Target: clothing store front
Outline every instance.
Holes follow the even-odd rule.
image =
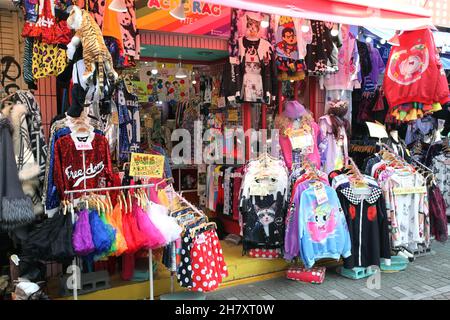
[[[1,253],[11,262],[0,275],[31,277],[51,299],[122,299],[167,298],[169,293],[186,292],[199,299],[218,288],[280,276],[311,283],[326,282],[326,272],[337,272],[350,281],[379,272],[399,272],[429,253],[434,242],[446,242],[450,199],[446,180],[449,170],[449,87],[433,36],[434,28],[428,12],[421,7],[392,5],[375,9],[348,1],[338,3],[326,0],[300,2],[297,9],[285,1],[225,1],[188,1],[181,7],[173,1],[153,0],[119,1],[79,1],[69,10],[70,1],[45,0],[40,11],[24,0],[24,81],[30,90],[39,85],[38,79],[56,79],[58,100],[49,131],[42,126],[41,111],[44,107],[26,87],[2,99],[0,154],[0,165],[9,168],[15,157],[18,169],[0,177],[0,197],[4,199],[0,214],[0,229],[13,240],[11,246]],[[36,23],[39,19],[51,20],[60,32],[58,34]],[[23,106],[29,111],[17,119],[13,112]],[[8,179],[9,187],[4,193],[1,179]],[[380,33],[378,26],[383,24],[390,32]],[[56,56],[51,61],[44,58],[44,52]],[[21,130],[8,131],[9,124]]]

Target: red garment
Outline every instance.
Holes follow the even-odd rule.
[[[108,141],[104,136],[92,132],[89,138],[92,144],[92,149],[83,151],[76,150],[75,144],[70,134],[60,138],[55,144],[54,179],[60,198],[64,198],[64,190],[80,190],[84,189],[84,179],[87,188],[109,187],[112,182],[112,166]],[[83,164],[83,152],[85,155],[85,164]],[[84,166],[86,169],[86,175],[84,173]],[[86,181],[83,177],[86,176]]]
[[[122,215],[123,222],[124,234],[126,240],[128,249],[127,249],[126,253],[134,253],[142,248],[146,247],[148,242],[147,236],[139,229],[135,214],[134,212],[129,212]],[[130,240],[130,245],[129,243]],[[131,243],[131,248],[130,246]]]
[[[123,235],[127,244],[127,248],[126,253],[132,253],[136,252],[138,248],[134,239],[133,233],[130,221],[130,214],[123,213],[122,216]]]
[[[406,103],[417,102],[425,104],[432,104],[436,102],[443,104],[449,101],[449,95],[448,84],[442,64],[439,58],[433,38],[432,32],[428,29],[420,29],[422,30],[404,31],[399,37],[400,46],[392,46],[383,83],[383,89],[388,102],[391,107],[400,105]]]
[[[233,187],[233,204],[232,211],[233,219],[237,221],[239,220],[239,210],[240,190],[242,182],[242,177],[244,169],[244,167],[243,166],[234,170],[235,178],[234,176]],[[241,175],[240,177],[237,175]]]
[[[248,251],[248,255],[253,258],[268,259],[273,259],[280,258],[281,256],[281,249],[273,249],[259,248],[257,249],[251,249]]]
[[[215,230],[209,230],[197,235],[193,241],[193,245],[191,250],[192,280],[192,290],[195,291],[204,292],[211,291],[217,288],[224,278],[228,276],[228,271],[224,259],[220,243]]]
[[[57,21],[52,13],[50,0],[44,0],[43,8],[36,23],[29,22],[25,22],[24,27],[22,31],[22,37],[31,37],[40,38],[41,41],[48,44],[67,44],[71,41],[72,35],[72,31],[68,28],[66,20]]]
[[[288,279],[305,282],[319,284],[323,283],[325,276],[326,268],[324,267],[315,267],[311,269],[308,269],[300,267],[292,267],[287,270],[287,274],[286,275]]]
[[[121,278],[126,281],[128,281],[132,279],[134,275],[135,263],[135,259],[134,254],[124,254],[122,257],[122,269]]]

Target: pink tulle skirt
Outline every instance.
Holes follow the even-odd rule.
[[[134,204],[133,208],[138,226],[140,230],[145,236],[147,239],[146,247],[151,249],[155,249],[164,246],[166,242],[165,238],[158,228],[153,224],[148,216],[144,210],[139,206]]]

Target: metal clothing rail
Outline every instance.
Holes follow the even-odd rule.
[[[150,184],[136,185],[113,187],[93,188],[89,189],[73,190],[63,192],[67,195],[70,195],[71,200],[70,200],[73,205],[73,195],[77,193],[97,192],[106,191],[118,190],[131,189],[136,189],[141,188],[148,189],[156,185],[152,183]],[[149,249],[149,270],[150,300],[154,300],[153,279],[153,262],[152,249]],[[78,283],[77,281],[81,275],[78,275],[77,270],[77,260],[76,262],[77,257],[75,257],[72,263],[72,272],[74,273],[75,281],[73,281],[73,294],[74,300],[78,300],[78,296],[77,287]],[[72,222],[75,223],[75,219],[74,210],[72,210]]]
[[[200,215],[206,215],[193,205],[181,195],[182,193],[182,191],[180,192],[181,194],[177,193],[176,191],[172,189],[171,192],[171,193],[175,195],[182,201],[186,204],[193,210]],[[175,275],[173,271],[171,271],[171,293],[174,293],[174,277]],[[173,189],[173,186],[172,187]]]

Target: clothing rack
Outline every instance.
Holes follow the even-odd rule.
[[[137,185],[124,186],[112,187],[96,188],[77,190],[73,190],[65,191],[65,195],[70,195],[72,205],[74,198],[74,194],[78,193],[97,192],[117,190],[131,189],[146,188],[149,195],[149,188],[155,186],[152,182],[151,184]],[[149,249],[149,270],[150,300],[154,300],[153,279],[153,260],[152,249]],[[75,279],[73,289],[72,287],[73,292],[73,296],[74,300],[78,300],[78,294],[77,289],[78,291],[77,285],[78,285],[77,281],[81,275],[77,275],[77,257],[75,257],[72,263],[73,268],[72,269],[73,275]],[[72,217],[72,223],[75,223],[75,217],[74,210],[71,211]]]
[[[199,215],[205,215],[204,213],[199,210],[187,200],[182,196],[182,190],[179,195],[175,190],[170,191],[178,198],[186,204]],[[174,293],[174,272],[171,272],[171,293]]]

